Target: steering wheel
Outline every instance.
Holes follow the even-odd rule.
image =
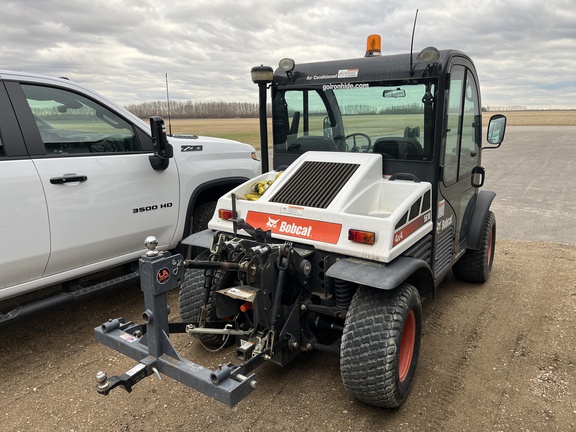
[[[364,138],[368,141],[368,145],[365,151],[363,152],[369,152],[372,146],[371,138],[366,134],[365,133],[355,132],[357,133],[352,133],[344,137],[340,142],[338,146],[339,147],[343,142],[346,146],[347,149],[348,147],[346,143],[346,142],[349,138],[353,138],[354,145],[353,146],[351,151],[354,152],[359,152],[358,148],[356,145],[356,136],[360,136]]]

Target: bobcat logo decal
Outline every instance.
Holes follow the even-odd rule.
[[[277,225],[280,220],[281,219],[277,219],[275,220],[268,216],[268,221],[266,224],[267,227],[271,229],[274,228],[276,228]]]

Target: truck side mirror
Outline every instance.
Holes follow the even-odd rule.
[[[153,142],[154,154],[149,157],[151,165],[154,170],[165,170],[169,164],[169,159],[173,157],[173,146],[168,141],[164,121],[160,116],[153,116],[149,118],[150,122],[151,132]]]
[[[496,114],[491,117],[489,123],[487,133],[487,142],[496,147],[486,147],[489,148],[496,148],[500,146],[504,138],[506,125],[506,117],[500,114]]]

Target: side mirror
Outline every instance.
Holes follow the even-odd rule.
[[[487,133],[487,142],[496,147],[486,147],[489,148],[496,148],[500,146],[504,138],[506,125],[506,117],[500,114],[496,114],[491,117],[489,123]]]
[[[151,165],[154,170],[165,170],[169,164],[169,159],[173,157],[173,148],[168,142],[164,121],[160,116],[153,116],[149,118],[154,150],[154,154],[149,157]]]
[[[323,120],[323,134],[326,138],[333,139],[333,131],[332,126],[330,120],[328,116],[326,116]]]

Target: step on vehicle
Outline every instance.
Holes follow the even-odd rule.
[[[208,230],[190,236],[185,243],[207,249],[194,260],[156,252],[153,237],[146,240],[150,252],[141,258],[142,287],[146,300],[143,325],[116,319],[95,328],[96,340],[135,359],[139,364],[120,377],[97,373],[97,391],[105,395],[118,385],[130,391],[135,383],[149,375],[163,373],[232,407],[256,389],[255,369],[265,361],[284,366],[304,351],[323,350],[340,356],[341,377],[346,390],[369,405],[391,408],[400,406],[407,396],[416,371],[422,332],[422,299],[434,299],[438,285],[451,270],[460,280],[479,284],[488,280],[494,261],[496,222],[490,207],[495,193],[481,190],[486,174],[481,164],[482,144],[482,117],[478,77],[471,59],[461,51],[426,48],[417,55],[408,54],[380,56],[379,37],[372,35],[364,58],[301,64],[286,58],[268,79],[260,77],[258,83],[271,88],[274,169],[220,197]],[[239,360],[209,371],[179,354],[169,338],[174,333],[189,333],[211,350],[233,344]],[[487,127],[487,146],[497,148],[504,138],[506,118],[495,114]],[[180,286],[179,304],[181,322],[168,322],[166,291]]]

